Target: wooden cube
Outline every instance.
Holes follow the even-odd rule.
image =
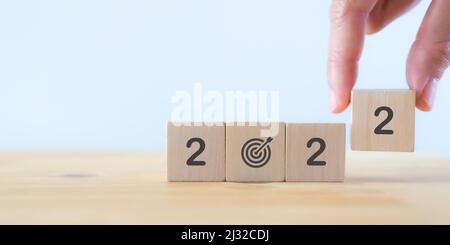
[[[310,124],[288,123],[286,127],[286,181],[292,182],[299,181],[343,181],[345,174],[345,143],[346,139],[345,128],[345,124]]]
[[[237,125],[233,123],[226,126],[226,181],[243,182],[273,182],[285,180],[285,123],[273,123],[272,128],[278,127],[278,131],[273,134],[269,135],[261,135],[264,125],[258,124],[253,126],[249,124],[242,126]]]
[[[412,90],[356,90],[352,92],[352,115],[351,138],[351,144],[352,150],[373,151],[389,151],[410,152],[414,151],[415,110],[415,92]]]
[[[204,125],[200,126],[180,126],[169,122],[167,125],[167,177],[168,181],[225,181],[225,123],[216,123],[212,126],[208,126]]]

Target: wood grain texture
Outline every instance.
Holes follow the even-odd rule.
[[[167,126],[167,177],[168,181],[225,181],[225,127],[224,123],[216,123],[210,126],[205,125],[199,126],[177,126],[169,122]],[[204,162],[204,165],[188,165],[186,161],[194,155],[193,161],[200,162]],[[201,140],[204,144],[204,150],[200,149]]]
[[[345,173],[345,124],[314,124],[288,123],[286,127],[286,181],[344,181]],[[310,158],[321,149],[324,150],[316,157]],[[312,164],[308,164],[308,160],[313,160]]]
[[[7,224],[450,224],[450,157],[444,157],[405,153],[352,152],[347,155],[346,178],[344,183],[286,182],[260,183],[201,182],[167,182],[165,152],[2,152],[0,156],[0,224]]]
[[[278,123],[278,131],[277,135],[272,136],[270,142],[269,137],[261,137],[261,129],[265,127],[260,125],[254,126],[240,126],[227,124],[226,129],[226,181],[239,182],[260,182],[281,181],[285,181],[285,123]],[[244,161],[245,156],[250,156],[246,159],[262,160],[267,159],[267,161],[261,161],[261,164],[256,163],[253,165],[249,164]],[[257,150],[259,146],[263,147],[258,155]],[[249,150],[242,153],[245,148]],[[264,148],[263,146],[264,142],[267,142]],[[246,143],[249,148],[245,147]]]
[[[410,152],[414,152],[415,126],[415,92],[411,90],[354,90],[352,93],[352,114],[351,137],[351,150],[374,151],[387,151]],[[379,107],[388,107],[392,109],[393,113],[393,118],[382,128],[386,130],[392,130],[393,134],[376,134],[374,130],[379,125],[388,117],[388,112],[384,110],[380,110],[377,117],[375,113]]]

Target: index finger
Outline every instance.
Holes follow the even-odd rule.
[[[330,93],[330,110],[335,113],[342,112],[348,105],[350,101],[350,94],[356,80],[357,72],[357,65],[363,48],[366,25],[369,13],[374,7],[378,0],[333,0],[330,11],[331,30],[330,35],[328,57],[328,78]]]

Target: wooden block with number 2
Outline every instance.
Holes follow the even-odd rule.
[[[389,151],[410,152],[414,151],[415,104],[415,92],[412,90],[354,90],[352,93],[352,117],[351,140],[352,150],[375,151]]]
[[[345,174],[345,124],[314,124],[288,123],[286,129],[286,181],[290,182],[303,181],[331,181],[335,182],[344,180]]]
[[[225,181],[225,127],[224,123],[216,123],[212,125],[191,126],[179,125],[169,122],[167,126],[167,177],[168,181]]]

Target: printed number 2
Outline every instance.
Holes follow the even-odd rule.
[[[376,109],[374,114],[378,117],[380,115],[381,111],[386,111],[387,113],[387,117],[374,129],[374,133],[377,134],[384,134],[391,135],[395,132],[392,130],[387,129],[383,129],[393,118],[394,114],[392,109],[389,107],[385,106],[381,106]]]
[[[323,153],[326,147],[326,145],[325,141],[321,138],[311,138],[307,143],[307,147],[310,148],[312,147],[312,144],[316,142],[319,143],[319,148],[307,161],[307,165],[312,166],[322,166],[326,165],[326,161],[317,161],[316,158],[322,153]]]
[[[205,149],[205,142],[203,139],[199,138],[192,138],[188,140],[186,146],[187,148],[191,148],[192,144],[195,142],[196,142],[200,145],[199,146],[198,150],[187,159],[186,164],[192,166],[201,166],[206,165],[206,162],[204,161],[195,160]]]

